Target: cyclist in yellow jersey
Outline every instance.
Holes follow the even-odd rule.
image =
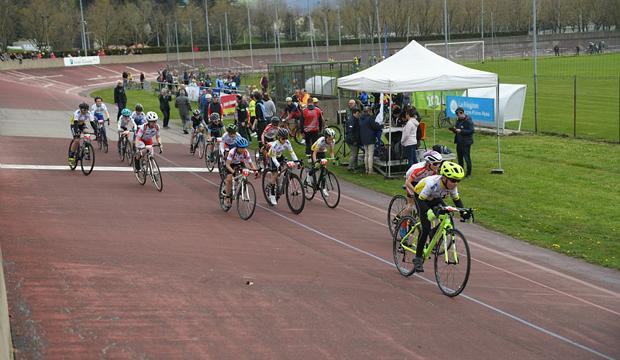
[[[455,163],[446,161],[442,164],[438,175],[429,176],[421,180],[414,188],[415,192],[418,196],[416,200],[418,204],[421,227],[421,231],[418,240],[416,250],[416,256],[413,261],[415,272],[424,272],[423,265],[423,254],[425,242],[431,231],[431,225],[430,221],[434,219],[436,215],[434,209],[435,207],[445,205],[444,200],[448,195],[452,198],[456,206],[462,208],[463,204],[458,193],[457,184],[464,178],[465,174],[463,168],[459,165]],[[464,219],[469,217],[469,214],[462,214]]]

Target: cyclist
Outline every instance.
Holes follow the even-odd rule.
[[[400,221],[400,217],[404,214],[410,214],[415,203],[415,199],[417,196],[415,192],[415,186],[423,179],[432,175],[437,175],[438,171],[443,160],[442,156],[438,151],[431,150],[424,153],[423,157],[424,161],[412,165],[407,171],[405,177],[406,178],[404,186],[407,194],[407,205],[399,215],[394,220],[396,223]]]
[[[109,118],[110,116],[106,106],[103,102],[101,97],[98,96],[94,98],[95,103],[91,107],[91,111],[96,121],[101,122],[105,120],[109,126]],[[102,124],[102,128],[101,130],[104,134],[106,133],[105,124]]]
[[[314,178],[317,168],[317,162],[321,160],[326,158],[325,154],[329,148],[330,154],[330,158],[334,159],[334,143],[335,131],[327,127],[323,132],[323,136],[313,143],[311,147],[312,154],[311,155],[311,162],[312,166],[309,172],[308,176]],[[329,196],[326,189],[322,189],[325,196]],[[312,180],[306,179],[307,182]]]
[[[209,122],[207,125],[207,140],[208,144],[207,146],[207,150],[210,154],[210,160],[213,161],[213,145],[212,141],[214,141],[213,138],[221,137],[223,132],[224,126],[218,113],[213,113],[209,118]]]
[[[262,144],[266,144],[275,140],[277,134],[280,127],[280,118],[274,115],[271,119],[270,124],[267,125],[264,130],[261,136],[262,138],[261,137]]]
[[[238,138],[237,130],[237,126],[234,124],[230,124],[226,126],[226,133],[224,134],[220,143],[220,155],[222,155],[222,159],[226,159],[228,150],[235,147],[237,136]]]
[[[163,151],[163,145],[161,141],[160,133],[160,129],[157,123],[158,119],[157,113],[151,111],[146,114],[147,123],[140,126],[136,134],[136,138],[135,145],[137,150],[134,160],[134,167],[135,171],[140,170],[140,159],[143,155],[144,150],[146,145],[153,145],[153,138],[156,138],[157,143],[160,147],[160,151]]]
[[[226,179],[226,191],[224,195],[229,199],[231,194],[232,179],[236,171],[244,167],[248,167],[255,171],[257,170],[252,161],[251,156],[247,148],[249,144],[248,140],[240,136],[237,135],[234,146],[229,153],[226,159],[226,170],[227,174]]]
[[[135,106],[135,111],[131,114],[131,118],[134,120],[135,124],[139,127],[143,125],[146,121],[146,116],[143,111],[144,111],[143,106],[139,103],[138,102]]]
[[[431,231],[431,225],[430,221],[435,218],[435,207],[445,205],[443,199],[449,195],[457,207],[464,207],[459,195],[457,185],[465,176],[462,166],[455,163],[446,161],[442,163],[438,175],[429,176],[423,179],[416,185],[414,190],[417,195],[417,202],[419,210],[420,222],[422,228],[418,240],[416,250],[416,255],[413,261],[415,272],[424,272],[423,263],[423,254],[425,242]],[[463,219],[469,218],[471,214],[465,213],[461,215]]]
[[[135,132],[137,130],[137,126],[131,117],[131,110],[125,107],[121,112],[121,116],[119,117],[117,122],[118,128],[119,140],[117,144],[119,152],[120,154],[120,147],[121,143],[120,139],[124,136],[128,136],[129,132]]]
[[[78,110],[76,110],[71,118],[70,128],[74,139],[79,139],[80,133],[86,132],[87,127],[86,123],[89,121],[94,130],[94,120],[93,116],[89,111],[89,106],[85,103],[81,103]],[[78,147],[79,141],[72,141],[68,157],[68,161],[72,164],[75,160],[75,153]]]
[[[270,157],[270,164],[268,169],[271,173],[271,182],[269,191],[270,191],[269,199],[272,205],[277,205],[276,196],[276,184],[278,173],[281,163],[286,162],[283,154],[286,149],[294,161],[297,161],[298,159],[289,140],[288,141],[289,134],[288,130],[284,128],[280,128],[277,133],[277,140],[270,143],[270,147],[267,155]]]
[[[292,120],[293,120],[295,124],[295,129],[299,129],[299,120],[301,117],[301,111],[297,103],[293,101],[293,97],[286,97],[286,106],[279,116],[282,118],[286,118],[287,124],[290,129],[290,124],[287,123]]]
[[[192,128],[190,144],[190,152],[192,155],[195,151],[194,145],[194,141],[197,132],[204,133],[207,126],[206,125],[201,116],[201,111],[198,109],[193,110],[191,121],[192,121]]]

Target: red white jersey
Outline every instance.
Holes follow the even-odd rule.
[[[232,162],[231,163],[231,164],[236,165],[243,163],[247,165],[252,163],[251,155],[247,149],[244,149],[244,151],[240,153],[238,153],[236,148],[232,148],[229,152],[227,156],[227,160]]]
[[[407,179],[411,177],[413,184],[417,184],[423,179],[429,176],[438,174],[429,167],[427,165],[426,161],[423,161],[412,165],[407,171],[405,177]]]
[[[155,138],[160,135],[160,130],[158,125],[157,124],[154,128],[150,128],[147,124],[142,124],[138,129],[136,136],[136,140],[144,142],[147,145],[151,145],[153,140],[153,138]]]

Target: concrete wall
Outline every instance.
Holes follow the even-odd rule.
[[[7,297],[6,294],[6,285],[3,270],[3,262],[1,248],[0,251],[0,360],[13,360],[13,349],[11,337],[9,317]]]

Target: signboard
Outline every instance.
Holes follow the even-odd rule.
[[[222,105],[223,111],[225,115],[227,115],[234,114],[237,103],[236,94],[222,94],[220,97],[220,102]]]
[[[428,91],[424,92],[417,92],[413,93],[413,103],[417,110],[439,110],[440,104],[441,104],[440,99],[442,92],[438,91]],[[457,95],[462,94],[462,91],[443,91],[443,103],[445,104],[446,96]]]
[[[190,101],[198,101],[198,100],[200,93],[200,88],[197,86],[187,86],[186,89],[188,97]]]
[[[457,96],[447,96],[447,116],[449,117],[456,118],[455,110],[459,107],[464,109],[465,114],[469,115],[475,123],[479,123],[482,125],[495,125],[495,108],[494,99]]]
[[[100,64],[100,60],[99,56],[87,56],[85,57],[67,57],[63,58],[64,64],[67,67],[75,66],[90,65],[95,65]]]

